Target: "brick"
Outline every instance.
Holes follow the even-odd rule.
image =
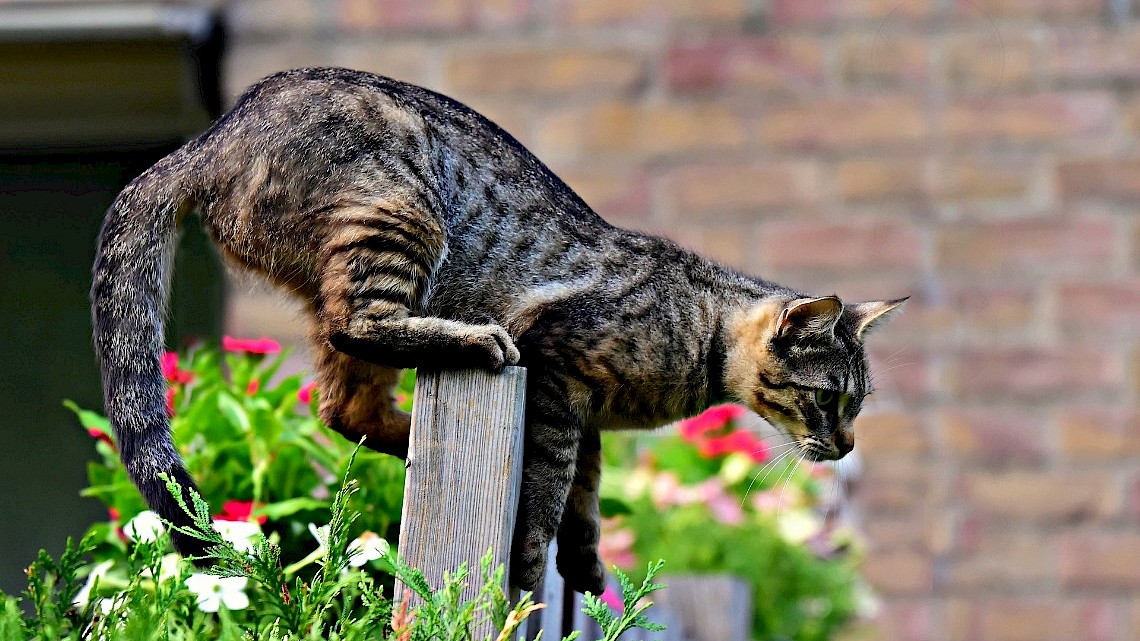
[[[1140,457],[1140,412],[1094,407],[1064,409],[1061,418],[1061,442],[1064,453],[1075,459],[1116,460],[1132,460]]]
[[[1134,82],[1140,79],[1140,68],[1134,63],[1140,56],[1140,31],[1133,29],[1111,30],[1098,26],[1086,26],[1052,30],[1048,32],[1047,71],[1055,81],[1071,85],[1103,85],[1110,82]]]
[[[1024,332],[1034,321],[1037,315],[1037,296],[1032,288],[1000,285],[990,285],[976,282],[948,291],[948,304],[955,312],[962,325],[961,330],[970,335],[976,335],[988,332]]]
[[[946,410],[942,415],[943,440],[958,458],[992,464],[1037,464],[1044,460],[1051,448],[1048,439],[1048,422],[1044,416],[1019,410],[1001,410],[972,408]]]
[[[883,89],[918,86],[926,80],[930,71],[930,52],[929,39],[915,36],[884,36],[880,31],[873,34],[858,34],[845,36],[840,44],[840,75],[846,85],[855,88]]]
[[[960,156],[938,164],[933,189],[936,198],[948,200],[963,200],[1019,198],[1025,196],[1030,189],[1033,178],[1032,169],[1026,161],[1011,161],[985,156]]]
[[[953,557],[948,561],[945,573],[936,587],[941,591],[956,592],[968,595],[984,592],[1023,590],[1043,591],[1057,585],[1059,572],[1057,559],[1060,551],[1059,543],[1053,536],[1045,536],[1038,532],[1027,534],[1023,533],[1011,534],[1007,532],[995,538],[991,544],[972,553]]]
[[[866,96],[839,101],[820,101],[774,106],[766,111],[760,121],[759,135],[761,145],[766,148],[798,151],[857,150],[861,153],[878,148],[916,147],[928,138],[929,126],[925,114],[920,104],[912,98],[899,96]]]
[[[532,97],[573,95],[577,97],[613,94],[628,91],[642,80],[646,64],[640,55],[632,51],[619,49],[558,50],[514,48],[510,49],[480,50],[456,49],[445,67],[446,85],[458,93],[469,94],[485,93],[498,94],[514,94]]]
[[[734,213],[750,215],[761,211],[810,205],[816,201],[821,190],[821,176],[817,166],[811,162],[788,161],[732,165],[704,165],[679,168],[668,173],[664,179],[664,187],[674,218],[709,217]]]
[[[325,47],[328,57],[328,64],[377,73],[404,81],[426,86],[431,86],[437,83],[433,70],[433,55],[431,47],[423,43],[402,41],[393,43],[384,39],[337,39],[329,42]]]
[[[1026,96],[986,96],[956,100],[950,105],[943,117],[945,130],[952,142],[962,145],[977,143],[999,143],[1017,145],[1070,142],[1083,139],[1109,136],[1115,128],[1116,110],[1112,96],[1107,93],[1054,93]]]
[[[1081,633],[1078,609],[1071,603],[1063,599],[1045,597],[1023,596],[1017,597],[993,598],[976,605],[976,637],[990,641],[1032,641],[1074,639],[1086,639]]]
[[[522,26],[530,19],[533,9],[531,0],[390,0],[380,3],[370,0],[334,0],[334,11],[341,29],[350,33],[370,32],[409,33],[456,32],[481,28],[501,28]]]
[[[922,552],[927,550],[930,536],[930,526],[925,520],[916,518],[910,514],[895,515],[891,514],[880,514],[860,524],[861,528],[865,533],[865,542],[873,550],[896,550],[901,549]],[[859,502],[859,491],[857,488],[854,495],[855,500]]]
[[[989,28],[948,34],[946,38],[945,61],[947,77],[950,87],[960,92],[976,93],[991,96],[1021,88],[1032,86],[1041,75],[1042,48],[1033,33],[1003,28],[999,31]]]
[[[873,377],[876,396],[889,400],[900,399],[906,403],[921,403],[927,401],[935,394],[939,387],[936,382],[935,369],[929,354],[922,348],[899,347],[882,339],[877,340],[872,336],[869,343],[871,373]],[[883,337],[891,337],[888,326]]]
[[[231,97],[230,102],[253,83],[268,75],[285,69],[305,66],[314,64],[314,53],[311,46],[292,38],[275,38],[267,41],[245,41],[238,39],[232,44],[226,44],[230,51],[223,58],[223,77],[227,95]]]
[[[933,16],[939,11],[938,0],[844,0],[838,4],[842,7],[843,17],[848,20],[874,20],[879,22],[879,26],[888,21],[892,22],[924,20]]]
[[[1044,472],[1011,471],[1007,472],[973,472],[964,474],[961,480],[961,499],[966,509],[993,518],[1047,524],[1071,523],[1104,517],[1111,513],[1110,496],[1110,481],[1105,475],[1091,472]]]
[[[1056,171],[1059,190],[1063,199],[1069,200],[1090,198],[1095,199],[1122,200],[1130,203],[1140,196],[1140,158],[1097,158],[1063,161],[1058,163]]]
[[[868,462],[865,471],[860,480],[858,495],[861,504],[871,513],[904,514],[913,519],[922,514],[928,504],[931,485],[928,465],[917,461],[901,459],[897,460],[877,459]]]
[[[1062,284],[1058,290],[1058,312],[1062,329],[1072,336],[1085,336],[1099,338],[1110,336],[1129,338],[1140,338],[1140,277],[1125,281],[1105,282],[1070,282]]]
[[[872,412],[868,411],[861,414],[856,420],[855,427],[858,448],[864,457],[889,457],[896,456],[923,457],[929,450],[929,438],[919,419],[913,415],[896,412]]]
[[[1135,590],[1140,589],[1140,532],[1103,532],[1099,533],[1076,533],[1066,537],[1062,550],[1062,575],[1065,586],[1072,588],[1085,588],[1103,590],[1126,589]]]
[[[743,22],[749,14],[749,7],[746,0],[624,0],[618,3],[611,0],[561,0],[556,9],[557,18],[565,24],[582,27],[615,26],[619,25],[631,28],[643,28],[658,29],[670,22],[684,25],[703,24],[727,24]]]
[[[1003,401],[1034,402],[1053,401],[1080,396],[1116,394],[1122,385],[1122,364],[1115,354],[1100,349],[1067,345],[1059,348],[972,348],[961,351],[951,360],[947,373],[946,389],[960,399],[983,401]]]
[[[1118,232],[1112,220],[1093,216],[1071,216],[1065,218],[1012,220],[995,222],[969,222],[945,225],[940,229],[935,248],[936,263],[942,268],[955,271],[999,273],[1007,274],[1021,272],[1037,275],[1044,273],[1101,273],[1112,263],[1114,239]]]
[[[863,562],[860,569],[863,576],[877,592],[890,595],[919,595],[931,593],[933,584],[931,562],[930,558],[921,553],[906,551],[872,552]]]
[[[665,53],[664,68],[666,84],[670,90],[678,92],[737,91],[752,95],[763,90],[765,96],[792,91],[808,91],[822,88],[824,77],[824,52],[822,42],[818,39],[802,37],[720,37],[707,40],[676,44]]]
[[[750,224],[741,222],[710,223],[706,222],[689,223],[684,222],[671,226],[668,236],[683,246],[720,263],[737,269],[746,270],[749,260],[750,249],[746,241],[749,236]]]
[[[227,24],[235,34],[276,34],[286,32],[298,32],[312,30],[316,24],[317,18],[316,4],[308,0],[245,0],[244,2],[229,4],[226,12]]]
[[[650,191],[649,179],[643,172],[628,169],[623,166],[604,170],[594,167],[557,172],[562,179],[597,212],[609,221],[616,224],[620,221],[641,222],[649,217]]]
[[[734,109],[719,103],[698,103],[645,105],[608,103],[564,110],[553,114],[540,123],[538,134],[540,148],[556,157],[585,158],[598,154],[663,156],[697,152],[723,151],[741,148],[746,144],[748,121]]]
[[[812,221],[798,220],[772,221],[763,226],[758,250],[762,259],[774,269],[825,270],[845,271],[855,269],[917,269],[921,262],[921,241],[915,225],[901,220],[864,218],[839,221]]]
[[[922,163],[917,162],[912,158],[893,158],[889,159],[865,159],[845,161],[839,164],[837,170],[837,188],[840,196],[849,201],[859,202],[872,201],[890,198],[922,198],[926,193]]]
[[[1099,18],[1103,9],[1102,0],[954,0],[954,8],[957,16],[961,18],[990,21],[1011,18],[1045,17],[1050,18]]]

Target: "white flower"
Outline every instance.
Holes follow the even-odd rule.
[[[249,554],[254,552],[256,545],[256,537],[261,534],[260,526],[256,523],[247,521],[214,520],[213,525],[214,530],[226,541],[232,544],[237,551]]]
[[[217,612],[222,605],[228,610],[241,610],[249,606],[249,600],[244,591],[248,581],[247,577],[221,577],[207,574],[195,573],[188,577],[185,582],[187,588],[197,596],[197,605],[200,610],[206,612]]]
[[[101,580],[114,565],[113,560],[108,560],[94,566],[88,576],[85,584],[75,596],[72,603],[79,608],[86,608],[90,598],[90,594],[96,583]]]
[[[824,524],[818,515],[806,509],[794,509],[781,513],[777,518],[777,529],[786,542],[796,545],[802,544],[820,532]]]
[[[160,560],[158,582],[163,582],[179,575],[182,561],[181,557],[173,553],[162,556]],[[153,574],[149,568],[144,568],[141,573],[142,577],[153,578]]]
[[[145,543],[154,542],[160,535],[164,533],[166,528],[160,517],[153,511],[145,510],[135,516],[123,526],[124,534],[133,541]]]
[[[386,540],[372,532],[366,531],[359,537],[355,539],[348,545],[347,549],[349,556],[349,565],[360,568],[370,561],[382,558],[389,553],[389,545]]]
[[[317,540],[321,556],[327,555],[328,545],[328,540],[330,536],[330,525],[328,524],[318,527],[314,523],[309,523],[308,528],[313,537]]]

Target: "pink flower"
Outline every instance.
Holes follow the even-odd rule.
[[[708,438],[699,443],[699,450],[702,456],[709,458],[726,455],[734,452],[738,452],[748,455],[755,462],[765,462],[768,458],[767,446],[758,437],[746,430],[737,430],[727,435]]]
[[[187,370],[182,370],[178,367],[179,361],[179,357],[177,353],[168,351],[163,354],[161,361],[161,365],[163,373],[167,381],[174,384],[180,384],[189,383],[193,378],[193,374]]]
[[[714,519],[721,523],[729,525],[738,525],[744,521],[744,513],[738,501],[726,492],[722,484],[715,479],[710,479],[699,486],[701,497]]]
[[[268,518],[264,515],[260,515],[254,518],[252,514],[254,507],[253,501],[248,501],[228,500],[223,503],[223,511],[219,514],[215,515],[215,519],[227,521],[254,522],[260,524],[264,524]]]
[[[601,595],[599,595],[599,599],[608,605],[613,610],[620,612],[624,612],[624,605],[622,599],[611,586],[607,586]]]
[[[300,388],[297,393],[298,400],[302,403],[307,404],[311,403],[313,391],[316,389],[316,382],[310,382]]]
[[[260,387],[260,381],[257,379],[251,379],[247,385],[246,391],[246,395],[251,396],[255,395],[258,391]]]
[[[698,416],[681,421],[679,426],[681,435],[685,440],[695,442],[708,433],[725,428],[729,422],[737,419],[744,415],[745,410],[742,406],[733,404],[725,404],[710,408]]]
[[[262,355],[267,354],[274,354],[281,351],[281,345],[277,342],[267,337],[263,337],[258,339],[241,339],[228,336],[223,336],[223,350],[230,352],[239,352]]]
[[[603,561],[607,566],[614,565],[624,568],[630,568],[637,562],[631,547],[635,540],[635,535],[632,530],[625,528],[610,531],[604,532],[599,542],[598,552]]]

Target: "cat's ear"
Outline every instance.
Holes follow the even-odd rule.
[[[826,297],[798,299],[791,302],[783,309],[777,319],[775,336],[782,338],[789,336],[803,336],[823,334],[831,335],[843,311],[843,304],[835,295]]]
[[[898,299],[886,301],[873,301],[857,303],[849,307],[849,312],[855,320],[856,330],[856,336],[861,339],[866,331],[874,327],[884,324],[909,298],[909,296]]]

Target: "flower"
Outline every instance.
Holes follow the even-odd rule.
[[[607,527],[612,520],[606,518],[603,522],[603,532],[599,542],[598,553],[607,566],[614,565],[628,569],[637,563],[632,548],[636,535],[630,528],[611,529]]]
[[[163,355],[161,361],[161,365],[164,376],[169,383],[176,384],[182,384],[191,382],[193,378],[192,372],[182,370],[178,367],[179,357],[176,352],[167,351]]]
[[[216,612],[223,606],[228,610],[241,610],[249,606],[249,600],[244,591],[249,580],[245,577],[221,577],[208,574],[196,573],[189,576],[185,582],[186,587],[197,596],[197,605],[200,610],[206,612]]]
[[[162,520],[154,511],[144,510],[132,518],[124,525],[123,530],[127,537],[132,541],[146,543],[154,542],[166,529]]]
[[[94,566],[88,576],[86,582],[73,599],[72,604],[81,609],[86,608],[90,599],[90,594],[92,590],[101,579],[114,567],[114,560],[106,560]]]
[[[223,336],[223,350],[230,352],[241,352],[261,355],[277,353],[281,351],[281,345],[277,342],[267,337],[263,337],[258,339],[241,339],[228,336]]]
[[[312,398],[312,394],[316,389],[316,382],[309,382],[300,388],[297,393],[298,400],[302,403],[307,404],[311,403]]]
[[[698,416],[681,421],[679,427],[682,438],[689,441],[696,441],[709,432],[725,428],[731,422],[745,415],[745,410],[742,406],[733,404],[725,404],[710,408]]]
[[[169,387],[166,392],[166,409],[169,417],[173,417],[175,414],[174,400],[178,389],[174,387]]]
[[[744,514],[740,504],[737,500],[726,492],[725,488],[717,478],[711,478],[701,484],[698,488],[702,500],[716,521],[728,525],[738,525],[744,521]]]
[[[245,553],[252,553],[255,549],[257,536],[261,534],[260,526],[256,523],[247,521],[214,520],[213,527],[222,539],[232,544],[237,551]]]
[[[699,443],[699,450],[702,456],[710,458],[738,452],[748,455],[755,462],[765,462],[768,458],[767,446],[758,437],[746,430],[736,430],[724,436],[707,438]]]
[[[98,441],[102,441],[114,449],[115,445],[110,436],[103,430],[97,427],[87,427],[86,430],[89,435],[90,436]]]
[[[247,386],[245,391],[247,396],[252,396],[256,394],[260,388],[260,380],[255,378],[250,380]]]
[[[821,531],[823,527],[822,519],[808,509],[795,509],[781,513],[776,522],[778,531],[784,540],[795,545],[803,544]]]
[[[308,529],[312,535],[317,541],[322,555],[327,554],[328,546],[328,541],[331,529],[329,524],[318,527],[312,523],[308,523]]]
[[[349,564],[354,567],[363,567],[368,561],[379,559],[387,555],[390,548],[386,540],[372,532],[366,531],[348,545]]]
[[[600,600],[608,605],[613,610],[620,612],[624,612],[624,604],[621,597],[611,586],[607,586],[599,597]]]
[[[222,512],[214,517],[217,520],[232,521],[255,521],[259,524],[264,524],[268,518],[264,515],[253,517],[254,501],[247,501],[229,500],[224,502]]]

